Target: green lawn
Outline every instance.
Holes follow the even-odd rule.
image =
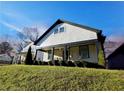
[[[120,70],[111,70],[95,69],[87,68],[69,67],[51,66],[37,66],[19,65],[11,65],[7,66],[0,66],[0,90],[38,90],[79,90],[119,90],[124,90],[124,71]]]

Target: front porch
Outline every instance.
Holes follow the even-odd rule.
[[[54,63],[55,60],[62,61],[66,61],[64,62],[70,61],[74,62],[75,61],[85,61],[93,63],[98,63],[98,53],[99,49],[98,42],[96,41],[90,41],[86,42],[79,42],[68,44],[58,45],[54,46],[46,47],[43,48],[38,50],[38,51],[42,51],[43,54],[42,61],[49,62],[47,61],[52,61]]]

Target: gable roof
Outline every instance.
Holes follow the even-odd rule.
[[[68,21],[59,19],[45,32],[40,38],[39,36],[39,39],[34,42],[34,46],[35,45],[48,33],[57,25],[63,23],[65,23],[75,26],[85,29],[93,31],[97,33],[101,33],[101,30],[93,28],[88,26],[82,25]]]
[[[118,54],[120,52],[124,53],[124,43],[122,43],[119,47],[112,52],[107,58],[107,59],[113,56]]]

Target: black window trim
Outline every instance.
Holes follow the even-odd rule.
[[[88,57],[84,58],[85,59],[90,58],[89,51],[89,45],[79,45],[79,55],[81,56],[81,53],[80,49],[82,46],[86,46],[88,50]],[[83,57],[81,57],[81,58],[82,58]]]
[[[60,27],[59,30],[60,34],[61,33],[65,31],[65,28],[64,27]],[[63,31],[60,30],[63,28]]]

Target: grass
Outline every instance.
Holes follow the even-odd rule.
[[[124,90],[124,71],[122,70],[111,70],[97,69],[87,68],[69,67],[51,66],[37,66],[19,65],[12,65],[8,66],[1,66],[0,69],[0,90],[27,90],[34,91],[47,90],[51,91],[56,90],[63,90],[61,91],[68,90],[74,90],[72,91],[79,90],[77,91],[86,90],[105,90]]]

